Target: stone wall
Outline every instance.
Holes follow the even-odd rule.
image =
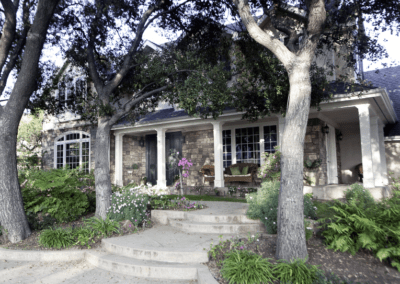
[[[123,139],[123,184],[125,185],[134,182],[140,185],[140,179],[146,175],[146,147],[140,147],[139,144],[140,136],[124,136]],[[133,164],[138,165],[139,169],[132,169]]]
[[[76,131],[83,131],[90,134],[90,165],[91,169],[94,169],[94,157],[96,133],[96,127],[86,126],[79,126],[72,128],[59,128],[55,130],[44,131],[42,132],[43,136],[42,147],[42,161],[43,169],[50,169],[54,168],[54,153],[55,139],[60,135],[67,132]]]
[[[326,124],[319,119],[315,118],[316,119],[309,119],[306,132],[304,148],[304,159],[312,161],[321,160],[321,165],[317,168],[313,169],[309,169],[304,166],[304,173],[312,182],[311,186],[320,185],[325,185],[327,182],[327,155],[325,143],[326,135],[322,131],[322,127]]]
[[[199,171],[205,163],[206,158],[210,159],[211,164],[214,164],[214,153],[213,134],[213,130],[202,130],[198,131],[185,132],[181,134],[185,137],[185,142],[182,146],[183,157],[187,158],[187,159],[192,161],[193,165],[189,171],[189,176],[186,180],[187,186],[201,186],[205,185],[203,182],[203,177]]]

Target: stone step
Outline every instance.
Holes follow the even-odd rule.
[[[140,247],[135,244],[127,244],[129,243],[121,244],[118,243],[118,239],[114,238],[115,239],[102,239],[102,248],[109,252],[109,253],[122,256],[136,259],[153,261],[175,263],[203,263],[208,262],[208,256],[206,251],[192,251],[188,250],[184,251],[177,251],[177,248],[173,248],[169,247],[165,248],[151,248],[151,246],[147,247]],[[171,250],[175,249],[175,251]]]
[[[225,223],[242,224],[244,223],[258,224],[262,223],[258,220],[253,220],[248,218],[244,215],[217,215],[193,214],[189,214],[189,212],[186,216],[186,219],[192,222],[203,223],[219,223],[217,224]]]
[[[219,223],[221,224],[202,222],[191,222],[186,220],[182,220],[182,221],[170,219],[169,222],[170,226],[174,227],[182,231],[194,233],[220,234],[247,234],[248,232],[253,233],[259,232],[264,230],[263,224],[259,223],[240,224],[226,223]]]
[[[97,267],[105,270],[123,274],[138,277],[154,279],[181,280],[193,280],[197,281],[198,277],[198,269],[204,268],[204,265],[198,264],[191,264],[173,263],[142,260],[127,257],[119,255],[111,254],[104,251],[98,250],[96,251],[88,251],[85,256],[86,260],[91,264]]]

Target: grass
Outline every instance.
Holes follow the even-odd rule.
[[[231,202],[235,202],[246,203],[246,199],[240,199],[228,197],[220,197],[205,195],[185,195],[183,196],[191,201],[218,201]],[[175,199],[178,197],[182,197],[179,195],[166,195],[167,198],[171,199]]]

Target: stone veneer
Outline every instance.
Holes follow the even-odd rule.
[[[146,147],[140,147],[139,144],[140,136],[136,136],[124,135],[123,138],[123,185],[126,185],[130,183],[135,182],[139,184],[142,177],[146,176]],[[113,131],[111,132],[110,147],[111,147],[110,154],[110,168],[111,182],[114,183],[115,169],[115,136]],[[140,167],[137,169],[132,169],[132,164],[136,164]]]
[[[317,118],[313,119],[309,119],[306,132],[304,148],[304,160],[308,159],[312,161],[316,160],[321,159],[321,164],[319,168],[313,169],[309,169],[304,166],[304,174],[308,177],[313,181],[312,185],[327,185],[327,158],[326,139],[326,135],[322,131],[322,127],[326,126],[324,122]],[[336,138],[337,161],[338,165],[339,181],[339,185],[341,182],[341,166],[340,147],[339,142]]]
[[[209,130],[203,130],[197,131],[183,132],[182,135],[185,136],[185,142],[182,146],[183,157],[187,158],[187,159],[192,161],[193,165],[189,171],[189,176],[186,180],[187,186],[201,186],[205,185],[203,182],[203,177],[200,170],[205,163],[206,158],[210,159],[211,164],[214,164],[214,153],[213,130],[211,129]]]
[[[67,132],[79,131],[83,131],[90,134],[90,166],[93,170],[95,165],[94,160],[95,143],[96,135],[96,127],[92,127],[88,125],[84,126],[80,126],[71,128],[62,128],[62,123],[60,126],[57,130],[42,131],[43,138],[42,143],[42,161],[43,169],[50,169],[54,168],[54,153],[55,139],[60,135]]]

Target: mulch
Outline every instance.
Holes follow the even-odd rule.
[[[308,254],[309,256],[308,263],[312,265],[319,265],[319,268],[329,274],[332,272],[338,276],[343,280],[356,283],[370,283],[383,284],[400,283],[400,272],[391,266],[387,261],[381,262],[368,250],[361,250],[353,256],[347,252],[334,251],[326,248],[321,237],[312,237],[307,243]],[[273,264],[277,262],[275,256],[277,235],[262,234],[256,241],[249,243],[247,238],[242,238],[236,241],[243,241],[243,249],[248,250],[260,255],[264,258],[269,258]],[[228,284],[229,282],[223,279],[220,273],[221,266],[217,264],[224,259],[221,252],[215,259],[211,257],[207,264],[211,272],[220,284]],[[227,252],[231,246],[231,242],[227,241],[222,251]]]

